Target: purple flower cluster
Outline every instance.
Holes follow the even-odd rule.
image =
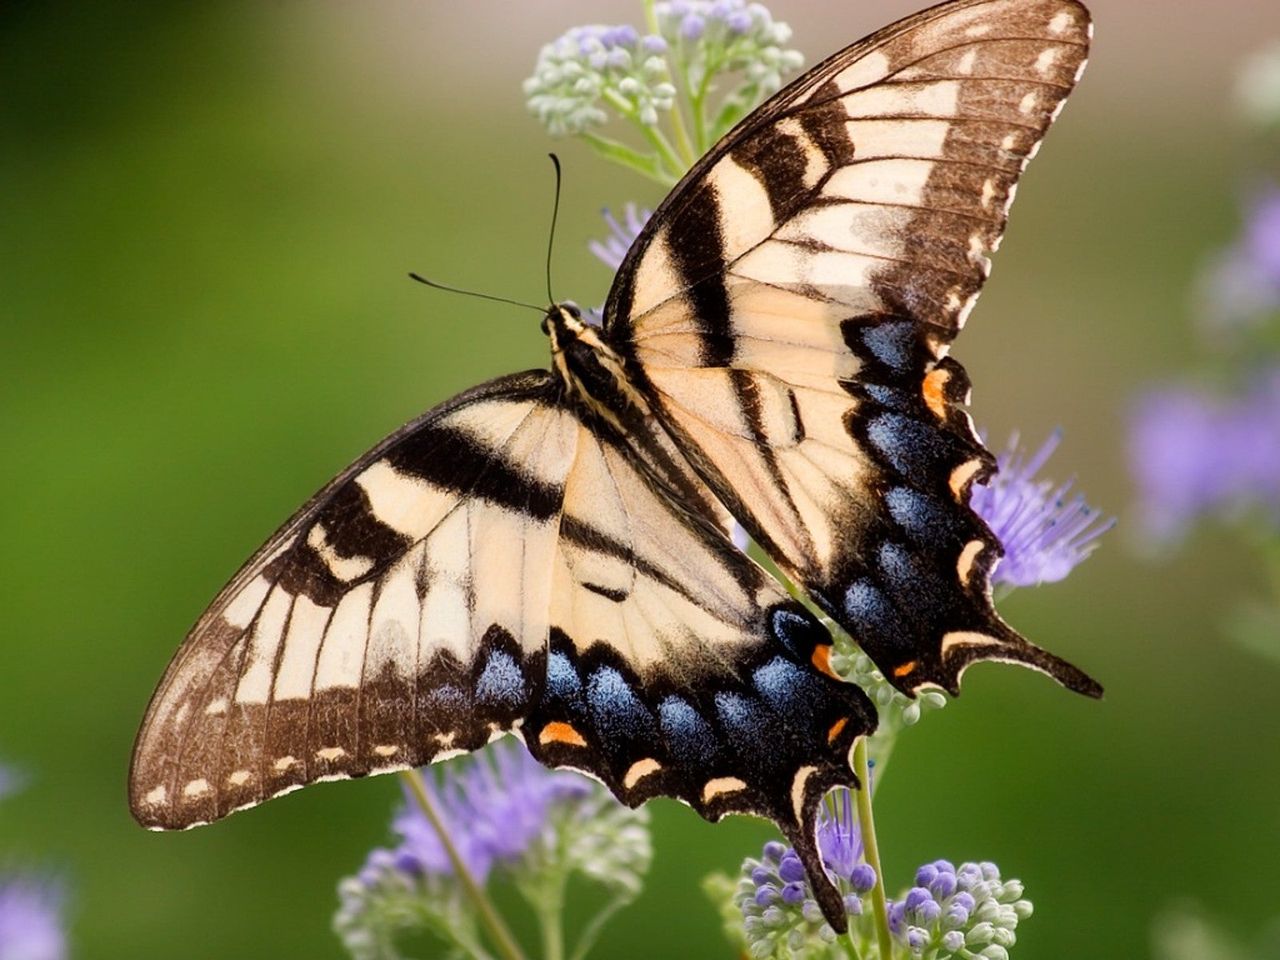
[[[630,25],[608,26],[592,25],[575,27],[541,49],[533,75],[523,82],[529,108],[554,136],[578,134],[608,122],[608,115],[600,102],[604,98],[625,106],[625,113],[648,127],[658,123],[658,112],[672,108],[676,91],[670,81],[665,57],[667,42],[657,35],[643,36]]]
[[[1235,243],[1215,257],[1207,271],[1201,288],[1202,312],[1212,332],[1227,331],[1254,325],[1267,315],[1280,311],[1280,185],[1266,184],[1248,201],[1242,233]]]
[[[1139,400],[1132,415],[1130,453],[1132,471],[1139,489],[1141,514],[1146,529],[1155,539],[1173,539],[1200,517],[1208,515],[1228,516],[1254,511],[1273,525],[1280,523],[1280,366],[1257,377],[1237,398],[1226,398],[1192,387],[1168,387],[1152,390]]]
[[[425,788],[434,801],[453,844],[472,876],[482,883],[495,865],[515,863],[549,830],[553,809],[562,801],[587,795],[591,785],[577,774],[552,772],[538,764],[521,744],[510,738],[493,745],[463,768],[460,773],[437,782],[433,776],[424,776]],[[452,875],[454,869],[438,833],[410,796],[392,825],[403,841],[393,850],[375,850],[358,877],[368,885],[379,883],[388,867],[412,877]]]
[[[1088,506],[1081,494],[1071,495],[1072,481],[1058,484],[1035,477],[1060,443],[1061,435],[1057,431],[1029,458],[1019,450],[1016,434],[998,458],[998,473],[985,485],[974,486],[970,506],[985,521],[1003,545],[1004,555],[993,572],[992,583],[1024,587],[1063,579],[1096,548],[1099,537],[1114,526],[1114,518],[1106,519]]]
[[[766,94],[778,89],[785,74],[799,67],[804,60],[798,51],[783,48],[792,35],[788,24],[774,20],[769,10],[760,3],[748,3],[743,0],[671,0],[655,4],[654,8],[660,34],[675,48],[679,61],[693,88],[702,87],[712,75],[722,71],[744,71],[751,86]]]
[[[67,942],[62,926],[63,891],[55,882],[27,877],[0,877],[0,960],[60,960],[67,956]]]
[[[889,904],[889,922],[891,933],[915,957],[927,955],[940,960],[953,956],[978,957],[988,960],[1007,960],[1009,947],[1016,942],[1015,930],[1019,921],[1032,915],[1032,904],[1023,898],[1023,885],[1017,879],[1001,880],[999,869],[992,863],[964,863],[957,869],[950,861],[938,860],[917,869],[915,885],[902,899]]]
[[[824,942],[834,941],[835,934],[824,918],[811,890],[803,865],[792,849],[777,841],[765,844],[760,860],[746,860],[734,899],[740,908],[749,951],[753,958],[788,956],[799,951],[816,936]],[[850,917],[862,916],[864,907],[861,897],[875,887],[876,872],[863,861],[863,850],[850,790],[842,789],[835,794],[832,806],[824,806],[818,825],[818,846],[826,866],[844,895],[846,910]]]
[[[687,41],[698,40],[706,34],[709,20],[715,26],[720,26],[729,34],[742,35],[751,30],[754,21],[752,13],[741,0],[715,0],[711,2],[698,2],[694,0],[672,0],[672,2],[658,4],[656,10],[661,23],[668,23],[672,32]]]

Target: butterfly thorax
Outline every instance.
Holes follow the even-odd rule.
[[[583,320],[580,309],[573,303],[567,302],[549,307],[542,326],[551,340],[553,368],[563,385],[565,394],[625,433],[628,424],[638,417],[646,418],[650,415],[649,406],[628,378],[621,357],[603,338],[599,329],[589,325]]]

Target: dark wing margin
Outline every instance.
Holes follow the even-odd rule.
[[[1038,668],[1073,690],[1097,697],[1102,688],[1078,669],[1026,641],[1000,619],[991,602],[989,576],[1002,551],[996,537],[968,507],[970,489],[995,469],[968,416],[969,379],[948,352],[986,279],[1019,177],[1083,71],[1092,29],[1087,9],[1075,0],[956,0],[909,17],[827,59],[748,117],[694,168],[659,207],[621,267],[605,309],[605,331],[636,382],[701,476],[784,571],[860,644],[899,688],[909,693],[933,684],[957,694],[963,669],[977,660],[1007,660]]]
[[[501,378],[460,395],[402,428],[336,478],[290,519],[227,585],[188,635],[153,696],[136,742],[130,776],[130,807],[141,824],[154,829],[181,829],[215,819],[311,782],[403,769],[481,746],[493,736],[517,726],[543,687],[552,552],[576,424],[561,408],[550,373],[537,371]]]

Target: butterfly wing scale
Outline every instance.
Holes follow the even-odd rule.
[[[970,387],[963,368],[947,355],[989,271],[986,255],[998,246],[1018,178],[1083,69],[1091,30],[1087,10],[1073,0],[971,0],[943,4],[887,28],[812,69],[731,132],[661,204],[624,262],[605,310],[606,332],[661,419],[709,485],[777,563],[853,636],[897,685],[908,693],[932,683],[958,693],[960,673],[975,659],[1009,659],[1041,669],[1074,689],[1096,695],[1101,689],[1079,670],[1022,639],[998,617],[990,601],[989,573],[1001,553],[999,543],[968,506],[969,489],[995,469],[964,408]]]

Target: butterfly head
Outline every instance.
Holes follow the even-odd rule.
[[[567,393],[615,424],[620,424],[619,417],[627,410],[647,410],[647,405],[634,388],[624,369],[622,359],[606,340],[601,329],[588,323],[583,316],[581,308],[570,300],[552,305],[543,316],[542,328],[551,341],[553,368],[563,383]]]

